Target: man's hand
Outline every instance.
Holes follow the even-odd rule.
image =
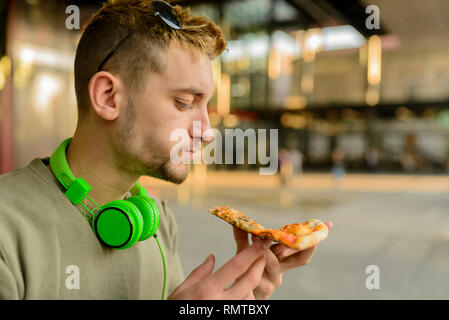
[[[259,283],[255,288],[252,294],[250,294],[244,298],[249,298],[253,297],[259,300],[268,299],[276,288],[281,285],[282,281],[283,273],[291,269],[309,264],[317,246],[312,247],[301,251],[287,247],[283,244],[279,243],[271,246],[266,255],[266,260],[265,269]],[[233,231],[237,246],[237,254],[238,254],[249,247],[248,233],[245,232],[233,226]],[[252,236],[253,245],[263,241],[267,241],[258,237]],[[333,227],[331,222],[325,222],[329,230]]]
[[[254,299],[253,290],[258,286],[265,268],[266,254],[272,254],[269,248],[271,241],[264,240],[260,240],[242,250],[213,274],[212,273],[215,263],[214,255],[209,255],[208,258],[189,275],[182,284],[177,287],[168,299],[190,299],[194,300],[205,299],[231,299],[235,300],[248,299]]]

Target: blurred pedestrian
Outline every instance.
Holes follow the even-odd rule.
[[[286,186],[290,184],[293,176],[293,167],[289,150],[285,149],[281,149],[279,152],[278,158],[279,164],[279,171],[280,182],[281,186]]]
[[[304,156],[302,152],[296,149],[292,149],[290,152],[290,157],[292,165],[293,177],[298,176],[296,175],[301,175],[303,171],[303,166]]]
[[[376,172],[378,170],[379,162],[379,154],[380,156],[379,149],[375,146],[373,146],[368,149],[368,150],[365,157],[368,171],[372,172]]]
[[[345,156],[343,151],[339,148],[335,148],[332,152],[331,154],[332,166],[331,172],[334,179],[335,187],[339,188],[342,179],[345,175],[346,174],[345,167]]]

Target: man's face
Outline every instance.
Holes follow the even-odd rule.
[[[170,152],[179,141],[170,141],[170,136],[175,129],[185,129],[191,139],[184,149],[193,150],[193,122],[198,120],[201,124],[201,135],[206,130],[210,129],[207,107],[208,102],[213,95],[214,87],[213,77],[209,59],[206,55],[195,54],[190,50],[178,45],[172,45],[166,52],[165,70],[161,74],[153,73],[149,75],[144,90],[133,98],[129,98],[125,113],[119,124],[119,134],[118,151],[123,157],[120,165],[125,169],[139,174],[152,176],[176,183],[181,183],[187,178],[189,168],[185,163],[176,164],[170,161]]]

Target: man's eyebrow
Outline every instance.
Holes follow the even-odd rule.
[[[192,94],[197,96],[202,97],[205,95],[202,91],[202,90],[195,87],[178,87],[174,88],[170,88],[170,90],[180,92],[184,92]]]

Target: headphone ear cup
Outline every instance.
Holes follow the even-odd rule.
[[[96,215],[92,222],[92,228],[99,239],[108,246],[118,249],[127,249],[136,243],[139,239],[142,233],[144,222],[139,210],[139,208],[132,203],[125,200],[114,200],[102,206],[100,210]]]
[[[134,204],[140,211],[141,215],[143,219],[143,226],[141,235],[139,241],[145,240],[153,236],[156,232],[158,228],[160,219],[159,211],[157,206],[154,200],[146,196],[142,195],[137,195],[129,198],[125,200],[130,202]]]

